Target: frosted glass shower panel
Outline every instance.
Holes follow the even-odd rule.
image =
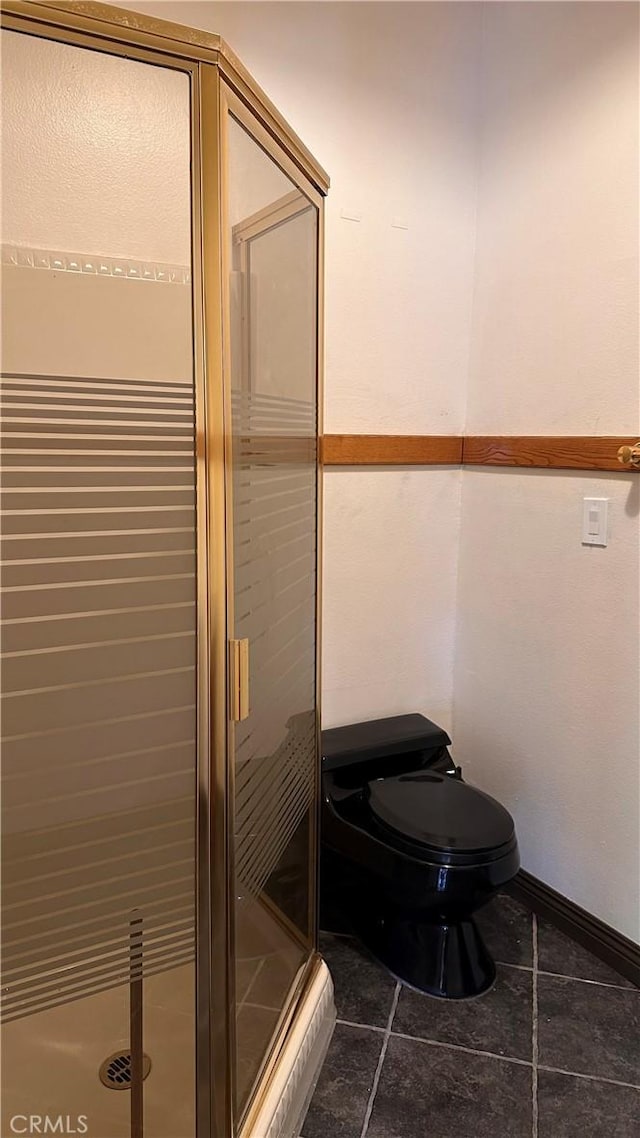
[[[2,917],[3,929],[3,1133],[11,1133],[11,1115],[85,1116],[91,1138],[187,1138],[194,1133],[196,704],[195,417],[190,274],[190,89],[185,73],[3,30],[3,112],[5,197],[2,319],[3,509]],[[151,1062],[143,1083],[136,1072],[143,1050]]]
[[[239,1008],[237,1023],[238,1099],[242,1105],[260,1068],[297,973],[310,953],[312,896],[311,814],[316,784],[317,739],[315,678],[316,638],[317,210],[232,117],[228,124],[230,179],[232,338],[234,636],[249,643],[249,717],[234,725],[235,804],[236,938],[238,992],[251,965],[260,968],[248,996]]]

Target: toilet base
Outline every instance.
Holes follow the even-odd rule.
[[[471,919],[446,924],[430,923],[394,916],[381,917],[371,925],[357,930],[365,945],[397,978],[413,988],[435,997],[457,1000],[479,997],[493,986],[496,975],[495,964],[484,943],[475,922]]]

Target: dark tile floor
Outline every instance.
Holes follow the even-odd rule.
[[[640,1133],[640,991],[546,922],[538,920],[512,898],[503,894],[479,914],[479,926],[499,966],[496,984],[490,992],[474,1001],[450,1002],[430,998],[398,984],[353,939],[345,935],[321,934],[321,948],[334,978],[338,1023],[302,1132],[302,1138],[636,1138]]]

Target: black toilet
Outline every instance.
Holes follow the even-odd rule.
[[[455,999],[475,997],[489,989],[495,980],[495,965],[471,916],[517,874],[520,862],[513,820],[502,804],[462,780],[460,769],[455,767],[447,749],[451,742],[446,732],[421,715],[411,714],[350,725],[322,732],[321,924],[328,930],[354,932],[378,959],[401,981],[431,995]]]

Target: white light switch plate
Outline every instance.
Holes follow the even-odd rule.
[[[582,544],[601,546],[607,546],[608,540],[608,498],[584,498],[583,506]]]

